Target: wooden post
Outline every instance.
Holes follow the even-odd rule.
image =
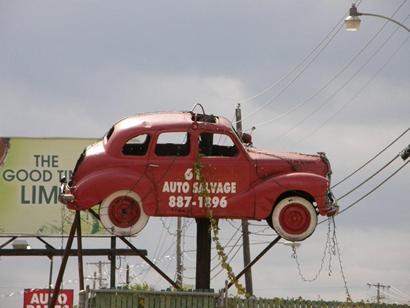
[[[182,256],[181,240],[182,236],[182,228],[181,224],[182,219],[181,217],[177,217],[176,244],[176,283],[181,286],[182,286],[183,280],[182,273],[183,271]]]
[[[242,221],[242,228],[243,250],[243,258],[245,268],[249,264],[251,260],[249,240],[249,229],[248,222],[245,218]],[[245,273],[245,286],[247,294],[253,295],[253,288],[252,271],[250,266]],[[236,119],[236,129],[238,133],[242,139],[242,120],[240,104],[239,103],[235,111]]]

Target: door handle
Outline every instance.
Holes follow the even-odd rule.
[[[150,164],[146,165],[151,168],[156,168],[161,167],[157,164],[148,163]]]

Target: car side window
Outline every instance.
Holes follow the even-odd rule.
[[[199,139],[199,153],[204,156],[222,156],[233,157],[238,155],[238,150],[230,136],[223,134],[216,134],[204,132],[200,134]]]
[[[158,156],[185,156],[189,155],[190,151],[190,147],[189,134],[186,132],[164,132],[159,135],[157,141],[155,148],[155,154]]]
[[[147,134],[142,134],[128,140],[124,146],[123,145],[122,152],[123,154],[129,156],[144,156],[147,152],[150,140],[150,136]]]

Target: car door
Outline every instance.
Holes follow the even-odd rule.
[[[159,131],[154,138],[154,142],[147,166],[147,173],[153,184],[157,201],[155,216],[191,216],[192,196],[192,177],[186,177],[187,170],[193,170],[194,154],[192,150],[191,134],[186,131]]]
[[[207,206],[212,208],[213,217],[220,218],[249,218],[253,217],[254,192],[250,188],[250,169],[249,160],[243,150],[242,146],[235,137],[227,132],[203,131],[198,133],[198,140],[197,140],[199,156],[203,174],[209,194],[209,199],[207,203],[199,197],[198,206],[193,208],[193,215],[203,211],[202,207]],[[201,190],[201,187],[195,187],[195,182],[193,189],[194,194]],[[200,186],[204,184],[196,184]]]

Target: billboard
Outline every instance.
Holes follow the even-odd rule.
[[[74,212],[66,209],[66,207],[58,202],[59,180],[63,177],[70,178],[73,169],[78,158],[85,147],[96,141],[95,139],[53,138],[10,138],[0,137],[0,234],[5,235],[67,235],[74,217]],[[107,234],[98,221],[88,213],[81,213],[82,231],[84,235],[101,235]]]
[[[46,308],[49,306],[48,304],[52,297],[52,290],[46,289],[24,289],[24,303],[23,308]],[[72,308],[74,300],[74,293],[72,289],[61,289],[59,293],[55,307],[58,308]]]

